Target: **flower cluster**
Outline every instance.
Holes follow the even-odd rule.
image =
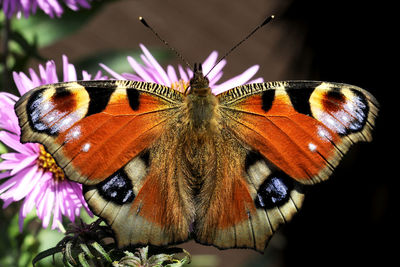
[[[87,204],[83,198],[81,185],[65,178],[63,172],[56,164],[51,155],[47,153],[42,145],[34,143],[20,144],[20,130],[13,106],[19,97],[8,93],[0,92],[0,141],[13,150],[1,155],[0,170],[0,198],[4,201],[3,208],[16,201],[23,201],[20,211],[20,228],[22,228],[24,218],[35,206],[38,217],[42,220],[43,227],[47,227],[52,216],[52,228],[59,228],[63,214],[72,221],[79,215],[82,207],[90,214]],[[165,71],[144,45],[140,45],[143,52],[141,59],[145,64],[141,64],[130,56],[128,60],[136,74],[128,73],[119,74],[103,64],[100,65],[116,79],[130,79],[142,81],[159,83],[173,88],[182,91],[187,87],[190,78],[193,74],[192,70],[178,66],[179,75],[171,65]],[[49,61],[45,66],[39,65],[39,75],[33,69],[29,69],[29,76],[22,72],[14,74],[14,81],[21,95],[34,88],[41,85],[59,82],[54,61]],[[222,70],[227,61],[223,59],[208,75],[213,94],[218,94],[230,88],[250,82],[263,82],[262,78],[250,80],[258,70],[258,66],[254,66],[237,76],[217,85],[222,76]],[[68,62],[67,56],[63,56],[63,82],[75,81],[78,77],[74,66]],[[203,69],[206,74],[217,62],[218,53],[213,51],[203,63]],[[107,79],[100,71],[93,77],[83,70],[82,75],[83,80],[98,79]]]
[[[56,17],[60,17],[64,11],[62,5],[58,0],[0,0],[0,5],[3,11],[8,18],[11,18],[15,13],[19,18],[23,15],[26,19],[31,13],[34,14],[38,8],[42,9],[44,13],[48,15],[53,18]],[[90,8],[90,4],[88,3],[92,0],[63,0],[62,3],[72,10],[76,11],[81,7],[86,8]]]

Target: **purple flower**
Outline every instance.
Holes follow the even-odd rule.
[[[193,75],[193,71],[188,68],[184,69],[180,64],[178,67],[179,77],[173,66],[169,65],[168,64],[166,72],[143,44],[140,45],[143,52],[141,58],[144,63],[144,65],[139,64],[134,58],[128,56],[128,61],[136,74],[127,73],[119,74],[103,64],[100,65],[115,78],[159,83],[163,85],[170,86],[175,89],[183,92],[189,83],[190,79]],[[226,60],[222,60],[207,76],[210,82],[210,87],[215,95],[221,93],[234,87],[248,83],[254,83],[263,82],[263,78],[258,78],[251,80],[260,67],[256,64],[245,71],[245,72],[226,81],[220,84],[217,84],[223,74],[222,69],[226,64]],[[204,74],[207,74],[217,61],[218,57],[218,53],[214,50],[202,64]]]
[[[58,0],[0,0],[0,4],[2,7],[2,9],[8,18],[11,18],[15,13],[19,18],[22,14],[26,19],[30,13],[35,14],[38,7],[44,11],[48,15],[53,18],[55,16],[60,17],[63,12],[63,8]],[[92,0],[63,0],[64,4],[69,8],[76,11],[81,7],[86,8],[90,8],[90,4],[88,3]]]
[[[42,220],[42,225],[45,229],[49,224],[52,216],[52,229],[59,228],[63,215],[74,221],[75,216],[79,216],[81,207],[85,208],[88,213],[92,215],[82,195],[82,185],[65,179],[63,171],[56,164],[51,155],[47,153],[42,145],[35,143],[20,144],[20,129],[14,109],[14,105],[18,97],[8,93],[0,92],[0,141],[10,148],[13,152],[1,154],[0,171],[0,180],[4,180],[0,184],[0,198],[4,201],[3,208],[16,201],[23,201],[19,216],[19,225],[21,230],[26,216],[35,206],[38,217]],[[29,76],[23,73],[13,73],[14,80],[21,95],[34,88],[41,85],[59,82],[54,61],[48,61],[45,66],[39,65],[39,75],[33,69],[29,69]],[[74,66],[68,62],[67,56],[63,56],[63,81],[73,81],[78,79]],[[92,76],[83,70],[82,78],[87,81]],[[99,71],[93,79],[106,79]]]

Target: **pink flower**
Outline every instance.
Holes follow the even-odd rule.
[[[8,93],[0,92],[0,141],[10,148],[13,152],[0,155],[3,160],[0,164],[0,177],[3,181],[0,185],[0,198],[4,201],[3,208],[16,201],[23,201],[19,216],[19,225],[21,230],[23,226],[23,221],[28,213],[35,207],[37,215],[42,221],[42,225],[45,229],[49,225],[51,217],[53,217],[51,229],[58,228],[62,220],[62,215],[66,216],[72,221],[79,215],[82,206],[91,215],[90,211],[82,195],[82,185],[65,179],[63,172],[56,164],[51,155],[47,153],[42,145],[35,143],[20,144],[20,129],[14,109],[14,105],[18,97]],[[21,95],[34,88],[41,85],[59,82],[54,61],[48,61],[45,66],[39,65],[39,76],[33,69],[29,69],[29,76],[23,73],[13,73],[15,82]],[[63,81],[73,81],[78,79],[74,66],[68,62],[67,56],[63,56]],[[87,81],[92,76],[83,70],[82,78]],[[93,79],[106,79],[99,71]]]
[[[180,64],[178,67],[179,77],[173,66],[169,65],[168,64],[166,72],[143,44],[140,45],[143,52],[141,58],[144,63],[144,65],[139,64],[134,58],[128,56],[128,61],[136,74],[127,73],[119,74],[103,64],[100,65],[116,79],[125,79],[158,83],[163,85],[170,86],[175,89],[181,91],[185,89],[194,73],[188,68],[184,69]],[[251,80],[260,67],[256,64],[245,71],[245,72],[226,81],[220,84],[217,83],[221,78],[223,74],[222,69],[226,64],[226,60],[222,60],[207,76],[210,82],[210,87],[215,95],[221,93],[234,87],[248,83],[256,83],[263,82],[263,78],[258,78]],[[218,58],[218,52],[213,51],[202,64],[204,74],[206,75],[215,64]]]
[[[63,8],[58,0],[0,0],[0,4],[4,12],[9,19],[15,14],[20,18],[22,14],[25,18],[29,17],[30,13],[35,14],[38,7],[44,11],[48,15],[53,18],[55,16],[60,17],[63,12]],[[64,4],[69,8],[76,11],[81,7],[86,8],[90,8],[90,4],[88,3],[92,0],[63,0]]]

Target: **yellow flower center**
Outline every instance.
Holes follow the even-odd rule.
[[[54,159],[51,154],[48,153],[42,145],[40,145],[40,154],[37,161],[38,165],[43,171],[47,171],[52,173],[53,174],[53,178],[57,181],[61,181],[65,179],[65,176],[63,170],[59,167]]]
[[[180,80],[171,84],[171,88],[178,91],[182,93],[185,93],[185,91],[188,87],[189,86],[189,82],[187,81],[182,80],[184,79],[180,79]]]

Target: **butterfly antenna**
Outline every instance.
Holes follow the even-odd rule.
[[[191,69],[193,69],[191,65],[179,52],[169,45],[170,44],[161,37],[159,35],[145,20],[144,18],[140,16],[139,19],[144,26],[145,26],[153,32],[153,34],[173,52],[174,52],[176,56],[182,60],[185,64],[185,65]]]
[[[260,24],[255,28],[244,38],[234,46],[220,58],[217,62],[208,72],[205,76],[206,77],[216,66],[232,52],[244,42],[248,39],[256,32],[261,28],[270,22],[276,16],[272,15],[270,16],[269,16]]]

